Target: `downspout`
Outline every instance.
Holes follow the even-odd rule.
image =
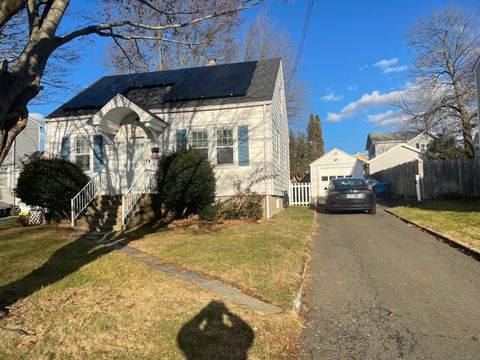
[[[267,177],[267,168],[266,160],[267,152],[266,131],[266,104],[264,104],[263,107],[263,114],[264,134],[264,167],[265,177]],[[268,196],[268,182],[267,178],[264,180],[265,186],[265,201],[266,219],[268,220],[270,217],[269,201]]]

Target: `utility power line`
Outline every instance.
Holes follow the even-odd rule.
[[[308,3],[307,11],[302,31],[301,38],[295,59],[292,72],[288,81],[289,82],[291,81],[297,69],[299,61],[300,60],[305,38],[307,33],[310,18],[313,7],[313,0],[309,0],[309,5]]]

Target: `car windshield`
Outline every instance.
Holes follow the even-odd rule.
[[[337,179],[332,181],[333,184],[336,189],[346,188],[359,187],[367,187],[367,186],[366,182],[362,179],[358,178],[344,178],[340,179]]]

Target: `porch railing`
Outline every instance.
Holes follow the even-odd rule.
[[[141,174],[122,197],[122,227],[125,228],[127,220],[127,218],[136,205],[143,194],[152,193],[154,190],[154,185],[155,171],[147,169],[145,169]]]
[[[76,219],[90,203],[94,199],[98,196],[101,190],[101,187],[103,175],[102,173],[97,173],[74,198],[71,199],[71,226],[74,227]]]

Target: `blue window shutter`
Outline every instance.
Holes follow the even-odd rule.
[[[65,160],[70,160],[70,154],[71,150],[70,143],[70,139],[68,136],[62,138],[61,149],[61,158]]]
[[[176,149],[178,150],[186,148],[187,144],[187,138],[186,129],[178,129],[176,132]]]
[[[101,135],[94,135],[93,138],[93,171],[96,172],[101,172],[103,168],[104,160],[103,136]]]
[[[238,128],[238,158],[239,166],[249,166],[249,134],[248,125],[239,125]]]

